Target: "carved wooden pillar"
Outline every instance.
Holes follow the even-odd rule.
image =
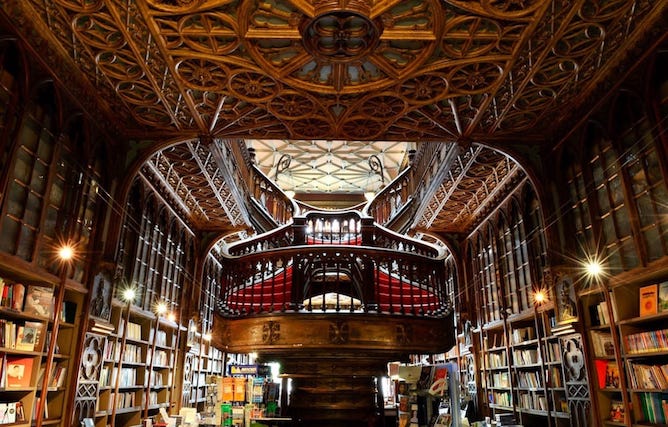
[[[382,413],[382,408],[377,407],[375,378],[382,375],[386,370],[387,360],[361,358],[359,353],[322,356],[306,355],[302,354],[295,357],[287,356],[280,359],[282,374],[292,379],[292,387],[287,414],[293,418],[293,426],[311,426],[332,427],[336,426],[355,427],[365,427],[376,424],[378,418]]]

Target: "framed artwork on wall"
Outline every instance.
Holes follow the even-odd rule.
[[[554,292],[556,321],[557,325],[562,325],[572,323],[578,321],[578,316],[576,298],[575,287],[571,276],[564,274],[558,274],[555,278]]]
[[[104,269],[96,274],[93,280],[90,311],[90,315],[99,319],[109,322],[111,314],[111,299],[113,293],[111,271]]]

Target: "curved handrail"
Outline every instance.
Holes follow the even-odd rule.
[[[442,260],[408,252],[401,252],[391,249],[361,246],[328,244],[330,245],[303,245],[279,248],[223,259],[224,263],[219,311],[226,316],[235,317],[274,312],[342,311],[351,312],[351,306],[324,305],[325,294],[332,293],[355,298],[361,301],[361,312],[371,312],[439,317],[447,315],[451,309]],[[314,300],[323,299],[322,310],[315,309]]]
[[[443,249],[435,245],[396,233],[374,222],[373,219],[357,211],[345,210],[343,211],[312,211],[303,216],[293,218],[293,222],[247,240],[224,247],[224,254],[231,257],[263,252],[272,249],[309,244],[310,245],[323,245],[327,244],[365,246],[375,248],[383,248],[403,252],[409,252],[436,259],[442,259],[445,253]]]

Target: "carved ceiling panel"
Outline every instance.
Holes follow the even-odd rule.
[[[406,155],[404,144],[426,141],[457,142],[466,146],[419,219],[419,228],[448,232],[467,230],[513,184],[524,178],[524,172],[508,157],[475,144],[480,142],[502,150],[505,143],[526,144],[548,143],[567,129],[625,73],[657,35],[665,34],[666,1],[638,0],[93,0],[4,0],[0,8],[84,108],[113,134],[139,141],[187,141],[154,154],[141,171],[156,182],[198,228],[234,229],[246,221],[233,192],[225,183],[210,147],[196,141],[251,139],[262,168],[284,188],[307,192],[364,191],[370,182],[368,157],[381,154],[385,181],[389,182]],[[276,176],[282,154],[290,154],[291,169]]]
[[[235,227],[240,228],[244,227],[245,222],[239,206],[222,174],[218,160],[208,145],[196,140],[182,143],[162,150],[156,153],[145,163],[142,172],[148,179],[161,184],[158,189],[177,209],[181,210],[183,218],[189,218],[197,229],[231,230]]]
[[[106,108],[129,134],[171,133],[208,134],[218,137],[360,140],[452,140],[462,136],[474,140],[495,140],[519,133],[534,138],[555,131],[585,103],[623,58],[625,50],[644,40],[645,34],[666,7],[665,3],[646,0],[527,0],[477,1],[440,0],[235,0],[7,0],[4,10],[31,18],[38,15],[38,27],[48,29],[61,54],[78,68],[86,82],[105,96]]]
[[[468,231],[483,217],[488,214],[497,206],[497,202],[501,200],[510,193],[519,182],[527,176],[517,163],[502,153],[474,144],[471,148],[462,150],[435,194],[430,201],[417,224],[417,228],[423,230],[438,230],[445,233],[454,233]]]

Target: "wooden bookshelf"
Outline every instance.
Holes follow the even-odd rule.
[[[4,408],[2,414],[7,417],[3,422],[19,426],[39,425],[66,425],[71,415],[71,408],[67,396],[72,392],[75,367],[76,354],[72,354],[79,339],[80,310],[83,305],[83,295],[80,290],[67,288],[64,280],[57,284],[15,274],[1,275],[0,295],[4,295],[0,306],[0,401]],[[61,291],[62,298],[56,298]],[[52,339],[55,345],[48,345]]]
[[[664,295],[668,292],[668,281],[654,281],[613,287],[614,301],[619,318],[617,322],[623,363],[621,371],[626,377],[622,385],[623,393],[628,393],[628,400],[631,406],[631,412],[625,414],[627,421],[634,426],[663,425],[668,424],[668,363],[668,303],[661,304],[656,293],[655,308],[648,313],[643,313],[642,291],[650,285],[658,289],[665,286]]]
[[[97,427],[129,427],[142,425],[142,419],[156,416],[161,408],[170,408],[174,402],[173,394],[174,376],[178,338],[178,325],[136,307],[114,300],[112,306],[111,323],[114,327],[114,332],[107,337],[104,353],[104,360],[101,368],[98,406],[95,413],[95,423]]]

